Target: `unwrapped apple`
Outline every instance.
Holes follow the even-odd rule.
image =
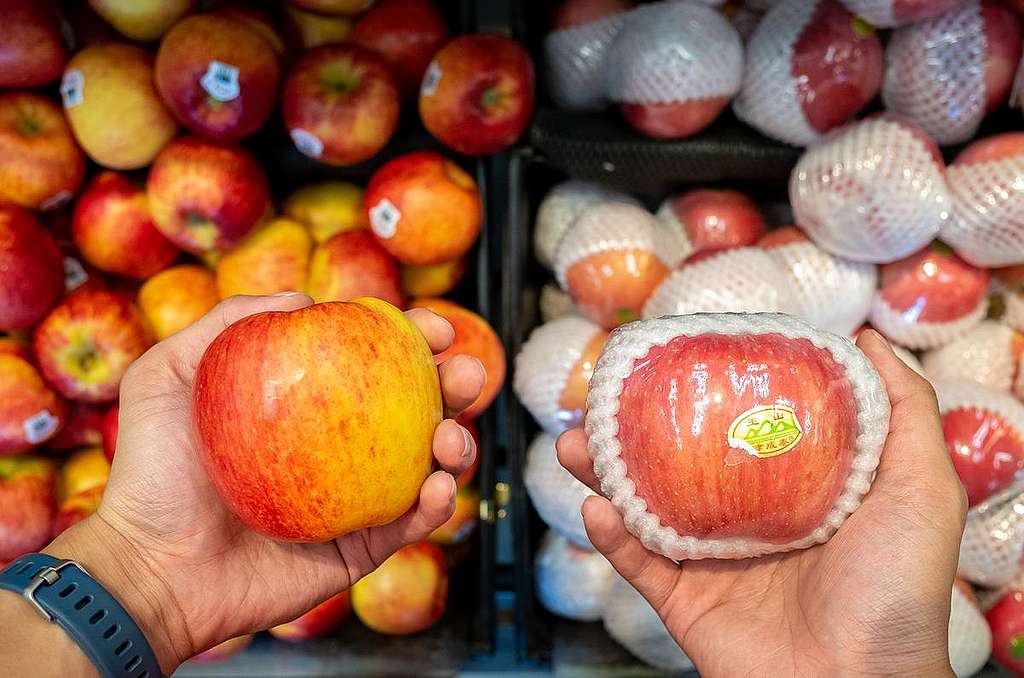
[[[30,212],[17,206],[0,206],[0,330],[26,330],[39,323],[58,302],[64,293],[65,279],[61,253],[55,240]]]
[[[329,598],[294,620],[271,628],[268,632],[277,639],[292,642],[300,642],[320,637],[334,630],[351,613],[350,591],[346,589]]]
[[[19,454],[45,442],[59,432],[67,416],[67,408],[65,404],[43,379],[28,359],[14,354],[0,354],[0,456]]]
[[[353,610],[362,622],[375,631],[390,635],[407,635],[423,631],[437,622],[444,613],[449,583],[448,570],[443,551],[436,545],[429,542],[418,542],[400,549],[386,560],[381,566],[355,583],[351,588]]]
[[[52,520],[56,512],[55,470],[51,462],[40,458],[28,456],[0,457],[0,563],[6,563],[22,555],[42,548],[51,540]]]

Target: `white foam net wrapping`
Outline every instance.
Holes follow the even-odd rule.
[[[798,162],[790,178],[789,192],[796,223],[820,246],[832,253],[856,261],[887,263],[906,257],[931,242],[948,218],[950,199],[943,171],[926,144],[907,125],[884,118],[873,118],[845,126],[805,152]]]
[[[547,283],[541,289],[539,297],[539,311],[543,322],[549,322],[567,316],[579,314],[570,296],[554,283]]]
[[[1019,293],[1012,291],[1007,291],[1003,295],[1005,310],[1002,321],[1017,331],[1024,331],[1024,297]]]
[[[977,673],[985,665],[991,653],[992,638],[988,624],[977,607],[958,587],[954,586],[952,592],[950,619],[948,629],[948,641],[950,664],[957,678],[967,678]]]
[[[947,322],[923,322],[916,320],[916,307],[902,313],[892,307],[878,291],[875,296],[871,306],[870,319],[871,324],[893,342],[912,349],[929,349],[941,346],[965,334],[975,327],[984,319],[988,306],[987,296],[983,296],[971,311],[964,316]]]
[[[542,264],[549,268],[553,266],[555,251],[561,239],[585,207],[599,202],[614,201],[640,205],[634,199],[625,194],[592,182],[577,180],[568,180],[557,185],[549,191],[539,205],[535,223],[534,238],[535,255]]]
[[[1013,347],[1014,331],[1000,322],[986,320],[962,336],[939,348],[923,353],[922,362],[926,376],[933,381],[965,381],[974,382],[1001,391],[1009,391],[1013,386],[1014,377],[1019,366],[1014,362]]]
[[[981,586],[1000,587],[1009,584],[1021,569],[1021,560],[1024,555],[1024,497],[1018,495],[1002,502],[992,501],[983,502],[969,511],[961,544],[958,570],[959,576]]]
[[[730,314],[726,313],[666,317],[624,325],[610,336],[591,380],[586,421],[590,452],[603,493],[622,514],[626,528],[649,549],[675,560],[709,558],[744,558],[805,548],[827,541],[858,506],[869,490],[888,431],[890,405],[881,378],[865,355],[847,339],[818,329],[799,319],[781,314]],[[851,384],[856,405],[858,430],[850,473],[831,510],[810,534],[786,543],[774,543],[752,538],[701,538],[679,534],[672,527],[661,525],[659,517],[648,512],[645,501],[636,495],[636,488],[620,455],[621,447],[618,437],[619,398],[626,378],[632,374],[636,361],[648,354],[652,347],[663,346],[678,336],[700,336],[706,334],[733,335],[774,334],[793,339],[807,339],[815,347],[828,351],[845,372]]]
[[[565,413],[559,404],[567,382],[574,368],[580,361],[587,346],[595,337],[604,332],[601,327],[583,318],[570,316],[539,326],[535,329],[516,357],[513,385],[515,393],[545,431],[555,435],[580,423],[570,420],[572,413]]]
[[[928,3],[912,2],[905,0],[840,0],[849,11],[861,17],[877,27],[890,28],[903,25],[938,15],[958,5],[963,0],[934,0]],[[912,6],[901,12],[899,7],[905,3]]]
[[[555,437],[548,434],[539,434],[528,449],[524,478],[525,487],[538,514],[549,527],[582,548],[592,548],[583,523],[581,508],[584,501],[595,493],[559,465],[556,454]]]
[[[928,133],[939,144],[960,143],[973,137],[985,114],[985,60],[986,46],[979,0],[969,0],[961,6],[935,17],[894,30],[886,49],[886,65],[883,82],[882,95],[886,108],[905,117]]]
[[[731,97],[738,91],[742,77],[743,49],[739,34],[720,13],[701,4],[684,2],[662,2],[644,6],[631,12],[626,25],[613,43],[608,60],[608,93],[611,101],[631,103],[671,103],[704,98]]]
[[[819,328],[841,335],[850,335],[863,324],[868,316],[878,279],[877,267],[873,264],[851,261],[829,254],[811,242],[793,242],[766,249],[767,253],[779,262],[788,274],[797,307],[794,312]]]
[[[954,162],[949,168],[947,177],[952,199],[952,215],[942,229],[942,239],[955,249],[962,258],[977,266],[994,267],[1024,263],[1024,153],[995,160],[970,164]]]
[[[670,196],[662,202],[657,211],[656,216],[661,223],[671,232],[677,236],[678,250],[677,262],[682,260],[694,253],[695,249],[690,239],[686,227],[679,221],[673,205],[677,196]]]
[[[792,75],[793,47],[814,16],[819,0],[783,0],[772,8],[760,22],[748,42],[741,89],[733,102],[734,113],[741,119],[770,137],[796,145],[808,145],[819,139],[820,135],[807,121],[800,102],[800,84]]]
[[[611,637],[639,659],[652,666],[667,671],[681,672],[693,670],[694,665],[671,636],[658,615],[646,600],[622,577],[615,575],[606,596],[604,618],[604,627]]]
[[[583,621],[596,621],[602,618],[606,596],[613,579],[618,576],[605,558],[595,551],[580,549],[553,531],[548,531],[543,538],[535,560],[535,586],[540,603],[551,613],[567,618]]]
[[[643,308],[643,318],[657,318],[661,316],[717,312],[771,312],[798,313],[798,308],[788,274],[776,260],[761,248],[739,248],[728,250],[673,271],[652,294]]]
[[[543,43],[547,73],[546,81],[549,93],[558,107],[571,110],[596,110],[607,104],[606,87],[607,58],[612,43],[626,22],[628,12],[620,12],[589,23],[553,31],[546,36]]]

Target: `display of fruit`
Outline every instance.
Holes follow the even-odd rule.
[[[56,79],[63,69],[66,57],[65,44],[61,36],[58,17],[53,4],[36,0],[7,0],[3,6],[3,22],[0,26],[0,44],[3,48],[0,52],[0,88],[33,87],[46,84]]]
[[[138,46],[119,43],[101,43],[86,48],[75,54],[68,63],[61,82],[61,95],[65,113],[76,141],[93,160],[104,167],[121,170],[136,169],[149,165],[158,152],[174,137],[178,126],[157,92],[154,83],[154,55]]]
[[[0,456],[19,454],[52,438],[66,422],[68,415],[67,406],[43,379],[28,358],[11,353],[1,353],[0,358]]]
[[[155,40],[161,36],[195,6],[197,0],[88,0],[91,8],[125,36],[134,40],[146,42]]]
[[[295,6],[308,11],[326,15],[333,15],[350,16],[358,14],[372,7],[376,0],[288,0],[288,2]]]
[[[992,651],[992,635],[983,613],[979,610],[976,598],[969,584],[958,579],[952,590],[950,619],[947,633],[948,639],[950,663],[956,676],[973,676],[981,670],[988,660]]]
[[[640,206],[639,202],[625,194],[593,182],[576,180],[567,180],[557,185],[546,194],[538,207],[533,236],[535,254],[539,262],[549,268],[553,267],[556,250],[562,238],[586,207],[603,202],[621,202]]]
[[[466,255],[447,262],[437,264],[418,266],[401,266],[399,271],[402,290],[409,296],[435,297],[446,294],[455,288],[462,280],[466,269]]]
[[[684,258],[696,252],[751,246],[759,240],[765,231],[765,223],[759,208],[750,198],[736,191],[724,190],[699,189],[671,197],[663,202],[656,215],[682,237],[683,244],[681,254]]]
[[[432,532],[428,538],[430,542],[444,546],[451,546],[465,542],[473,535],[479,521],[480,511],[480,498],[479,493],[474,487],[464,486],[459,488],[456,494],[454,512],[451,518]]]
[[[156,57],[154,75],[156,87],[168,108],[178,121],[200,136],[223,143],[235,142],[256,132],[267,121],[276,104],[280,74],[280,65],[272,44],[258,32],[237,19],[211,14],[202,14],[189,17],[175,24],[163,39]]]
[[[242,0],[229,0],[228,4],[217,5],[212,9],[213,14],[237,21],[262,36],[271,46],[279,58],[286,58],[287,47],[281,33],[275,23],[274,16],[269,10],[253,5]]]
[[[225,504],[245,525],[279,540],[324,542],[355,530],[392,522],[413,505],[433,463],[432,437],[443,413],[435,360],[421,332],[395,308],[385,302],[367,298],[354,301],[319,304],[291,312],[266,312],[252,315],[230,326],[213,341],[199,363],[194,390],[194,417],[206,471]]]
[[[353,26],[351,41],[381,56],[394,73],[403,96],[408,97],[417,93],[426,70],[435,54],[448,41],[448,30],[444,20],[431,0],[379,0]]]
[[[306,291],[316,302],[335,301],[346,301],[363,296],[376,297],[399,307],[404,307],[405,297],[401,286],[398,264],[368,230],[358,229],[339,233],[317,246],[311,256]]]
[[[183,264],[162,271],[145,282],[138,292],[138,305],[158,340],[162,340],[192,324],[216,305],[220,298],[215,278],[205,267],[189,264]]]
[[[444,263],[463,255],[474,243],[480,230],[482,215],[481,198],[475,180],[458,165],[440,154],[428,151],[420,151],[403,155],[387,163],[374,173],[366,189],[365,204],[372,231],[384,248],[402,264],[419,266]]]
[[[103,484],[88,488],[65,498],[60,505],[53,522],[53,537],[57,536],[72,526],[80,522],[96,512],[102,500],[107,485]]]
[[[425,71],[419,93],[419,112],[425,127],[436,138],[450,148],[462,154],[474,156],[495,154],[512,146],[523,133],[532,113],[534,105],[534,69],[529,53],[517,42],[500,34],[480,33],[458,36],[438,51]]]
[[[102,407],[81,403],[73,402],[69,404],[64,424],[54,436],[46,443],[50,449],[65,451],[85,447],[94,447],[102,444],[102,430],[105,411]]]
[[[807,145],[818,141],[822,134],[850,120],[876,96],[882,80],[883,66],[883,47],[872,26],[852,14],[836,0],[783,0],[774,5],[759,23],[748,41],[742,85],[733,105],[738,117],[770,137],[795,145]]]
[[[541,519],[554,531],[580,548],[592,549],[581,514],[582,503],[595,492],[572,476],[557,460],[554,436],[542,432],[534,440],[527,451],[524,472],[524,484],[530,500]]]
[[[996,390],[1007,392],[1014,388],[1024,394],[1024,384],[1017,386],[1021,358],[1024,353],[1024,336],[1002,323],[986,320],[956,339],[940,347],[924,353],[922,357],[924,372],[932,381],[971,381]]]
[[[350,591],[346,589],[332,596],[293,621],[270,628],[269,633],[277,639],[292,642],[300,642],[317,638],[329,633],[340,625],[349,615],[351,611]]]
[[[283,119],[296,148],[305,155],[331,165],[351,165],[365,161],[377,154],[389,141],[397,126],[400,104],[398,83],[381,56],[357,46],[329,44],[308,51],[291,69],[284,83],[282,111]]]
[[[1010,584],[1019,572],[1024,551],[1024,495],[1019,494],[1003,501],[997,496],[969,509],[961,543],[958,566],[958,576],[978,585],[993,588],[999,588]]]
[[[307,11],[291,5],[285,4],[284,9],[290,26],[297,35],[297,41],[302,48],[308,50],[324,45],[347,42],[352,32],[352,21],[349,17],[325,15]]]
[[[282,210],[285,215],[306,225],[315,241],[319,243],[324,242],[338,233],[359,228],[368,228],[369,224],[363,201],[363,189],[351,183],[342,181],[330,181],[303,186],[290,194],[282,204]]]
[[[541,605],[551,613],[567,618],[582,621],[596,621],[602,618],[606,596],[612,581],[617,575],[604,556],[592,550],[579,548],[554,532],[548,531],[543,538],[535,559],[534,574],[536,592]]]
[[[992,656],[998,663],[1017,674],[1024,673],[1024,621],[1024,589],[1019,582],[1014,582],[1008,589],[1004,590],[994,605],[989,608],[985,616],[992,634]]]
[[[351,589],[352,608],[358,618],[372,630],[389,635],[408,635],[425,630],[439,621],[445,610],[449,579],[445,558],[441,548],[429,542],[418,542],[400,549],[375,570],[356,582]]]
[[[0,330],[27,330],[42,320],[63,296],[65,275],[60,251],[56,242],[50,234],[30,212],[12,205],[0,206]]]
[[[660,669],[678,674],[694,670],[694,665],[667,630],[658,615],[646,600],[622,577],[615,575],[609,585],[605,598],[603,625],[609,636],[644,662]]]
[[[58,488],[58,498],[62,501],[72,496],[95,487],[106,484],[110,473],[110,463],[105,456],[101,447],[93,447],[79,450],[71,455],[61,467]]]
[[[44,547],[51,539],[52,524],[56,511],[56,472],[51,462],[40,458],[28,456],[0,457],[0,567],[23,554],[36,551]]]
[[[216,284],[221,298],[242,294],[251,295],[267,295],[288,291],[302,291],[305,287],[313,243],[308,231],[301,223],[287,218],[275,218],[261,224],[233,249],[223,254],[215,265]]]
[[[939,15],[959,5],[961,0],[840,0],[849,11],[876,26],[886,28],[904,25]]]
[[[626,526],[646,547],[671,558],[741,558],[804,548],[827,541],[868,491],[888,429],[890,408],[883,383],[869,360],[849,340],[817,329],[802,321],[779,314],[695,314],[632,323],[611,334],[591,379],[586,419],[590,453],[604,494],[623,512]]]

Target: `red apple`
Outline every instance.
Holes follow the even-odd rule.
[[[119,425],[119,405],[115,404],[104,414],[101,425],[101,441],[104,454],[108,462],[112,463],[115,455],[117,437]]]
[[[402,548],[385,561],[378,569],[359,580],[352,587],[352,606],[355,613],[366,626],[377,632],[390,635],[408,635],[424,631],[439,621],[445,609],[449,580],[444,554],[439,547],[429,542],[420,542]]]
[[[1004,104],[1008,99],[1022,54],[1022,33],[1020,21],[1010,10],[996,3],[986,0],[981,3],[980,8],[986,47],[984,64],[986,104],[985,109],[986,114],[994,111]]]
[[[355,45],[324,45],[308,52],[294,65],[284,84],[282,113],[285,123],[298,150],[308,156],[329,164],[348,165],[359,163],[372,157],[386,145],[397,127],[400,102],[396,80],[381,57]]]
[[[274,218],[263,223],[234,249],[224,254],[215,265],[217,287],[222,298],[240,294],[251,295],[268,295],[288,291],[302,291],[306,283],[313,241],[306,227],[296,221],[286,218]]]
[[[477,314],[453,302],[443,299],[420,298],[410,302],[410,308],[426,308],[448,320],[455,330],[455,338],[451,347],[435,357],[437,364],[441,364],[450,357],[461,354],[470,355],[480,360],[486,373],[486,382],[480,395],[474,403],[461,414],[466,418],[476,418],[494,401],[501,389],[506,375],[506,361],[504,348],[496,332],[486,320]]]
[[[0,207],[0,330],[28,329],[36,324],[57,304],[64,291],[64,272],[61,254],[54,239],[29,212],[21,208],[9,205]]]
[[[633,8],[634,4],[631,0],[563,0],[553,9],[551,24],[554,30],[565,29],[597,21],[613,14],[627,11]]]
[[[56,511],[55,470],[50,461],[28,456],[0,458],[0,563],[6,563],[24,554],[36,551],[44,547],[51,539],[52,523]]]
[[[463,277],[466,269],[466,255],[453,260],[436,264],[420,266],[402,266],[400,270],[401,285],[404,292],[410,296],[441,296],[446,294],[456,287]]]
[[[662,104],[652,103],[635,104],[625,103],[620,104],[620,109],[629,124],[644,134],[656,139],[675,139],[688,137],[702,130],[715,120],[729,102],[729,97],[712,97],[700,99]]]
[[[0,355],[0,456],[18,454],[26,451],[51,439],[64,424],[67,417],[67,406],[43,380],[33,365],[26,359],[9,353]]]
[[[60,450],[70,450],[85,447],[94,447],[102,444],[102,437],[101,430],[104,418],[104,410],[98,407],[81,403],[71,403],[68,409],[68,414],[64,425],[56,435],[49,441],[48,446],[53,449]]]
[[[215,278],[207,269],[196,265],[179,265],[163,271],[145,282],[139,291],[138,303],[149,325],[153,329],[156,339],[161,340],[187,327],[203,316],[219,302],[220,298]]]
[[[736,191],[726,190],[698,189],[674,197],[665,202],[657,215],[682,234],[694,252],[712,249],[724,249],[754,245],[765,232],[765,222],[758,207],[750,198]]]
[[[954,165],[966,166],[988,162],[991,162],[1024,154],[1024,132],[1008,132],[980,139],[972,143],[955,158]]]
[[[0,355],[13,355],[32,363],[31,348],[27,340],[19,333],[8,333],[6,334],[0,334]]]
[[[414,504],[433,463],[432,440],[443,411],[436,367],[423,335],[399,310],[379,299],[365,298],[353,301],[324,303],[287,313],[259,313],[233,324],[216,338],[200,361],[195,382],[193,414],[202,448],[201,456],[211,481],[230,510],[250,528],[283,540],[322,542],[359,529],[391,523]],[[245,394],[259,392],[259,399]]]
[[[375,0],[288,0],[289,3],[307,11],[327,15],[334,15],[349,16],[358,14],[368,9],[373,5]]]
[[[455,509],[451,518],[432,532],[428,538],[430,542],[444,546],[451,546],[465,542],[471,537],[476,528],[479,519],[480,509],[480,498],[479,493],[474,487],[463,487],[458,490],[455,500]]]
[[[56,307],[35,330],[34,348],[43,377],[60,393],[70,399],[88,403],[101,403],[116,400],[121,379],[130,364],[152,345],[152,339],[137,308],[122,295],[101,289],[80,289],[70,295]]]
[[[605,492],[624,513],[626,525],[647,547],[671,558],[741,558],[807,547],[827,540],[868,489],[888,430],[889,408],[883,384],[866,357],[844,338],[820,330],[789,316],[767,314],[670,316],[628,325],[611,334],[592,377],[586,419],[594,465]]]
[[[73,236],[76,246],[89,263],[106,272],[138,279],[147,278],[168,267],[178,255],[178,249],[157,230],[152,221],[148,199],[144,191],[125,176],[114,172],[103,172],[95,177],[85,190],[75,206],[73,221]]]
[[[48,99],[30,92],[9,92],[0,94],[0,202],[9,202],[33,209],[47,210],[61,206],[70,200],[78,190],[84,175],[84,157],[74,140],[61,108]]]
[[[403,95],[410,96],[417,92],[426,70],[434,55],[448,39],[448,30],[443,18],[431,0],[380,0],[354,25],[351,38],[352,42],[380,55],[390,67],[395,75]]]
[[[351,612],[350,594],[349,590],[344,590],[329,598],[293,621],[273,627],[269,631],[271,635],[280,640],[291,642],[300,642],[317,638],[334,630]]]
[[[242,1],[217,6],[212,12],[213,15],[224,17],[242,24],[262,36],[271,46],[278,57],[283,57],[286,52],[286,46],[284,40],[276,27],[274,18],[268,10]]]
[[[250,634],[230,639],[210,648],[191,658],[191,662],[200,664],[215,663],[225,661],[231,657],[244,651],[252,643],[253,635]]]
[[[456,37],[437,53],[427,69],[420,90],[419,109],[424,125],[437,139],[454,150],[467,155],[486,155],[496,153],[511,146],[519,139],[529,120],[534,106],[534,71],[531,58],[522,45],[503,35],[480,33]]]
[[[476,184],[472,177],[457,165],[440,154],[428,151],[420,151],[403,155],[385,164],[371,177],[364,200],[372,231],[384,248],[403,264],[418,266],[438,264],[460,257],[474,244],[481,226],[481,198]]]
[[[54,519],[53,530],[53,537],[55,538],[69,528],[85,519],[96,512],[102,500],[107,485],[103,484],[89,488],[67,497],[61,504]]]
[[[289,22],[288,26],[291,30],[293,39],[302,50],[309,50],[319,46],[346,42],[351,34],[352,30],[352,21],[348,17],[340,16],[323,15],[312,12],[305,11],[291,5],[286,4],[284,9]]]
[[[33,87],[46,84],[56,79],[62,72],[66,56],[65,45],[59,31],[58,18],[53,4],[48,0],[5,0],[2,6],[3,22],[0,26],[0,87],[8,88],[19,87]]]
[[[241,21],[227,17],[212,15],[195,15],[175,25],[163,40],[157,55],[154,74],[157,89],[172,113],[180,122],[202,136],[222,142],[235,142],[257,131],[268,119],[276,102],[280,68],[274,49],[264,37]]]
[[[186,137],[175,140],[162,150],[151,168],[147,183],[150,207],[155,225],[167,238],[186,251],[196,253],[232,247],[248,234],[267,212],[270,199],[266,177],[256,160],[240,147],[222,145]]]
[[[398,307],[404,307],[405,300],[400,283],[398,264],[367,230],[353,230],[338,234],[316,247],[312,255],[306,291],[316,302],[331,301],[347,301],[358,297],[367,296],[380,298]]]
[[[88,0],[91,7],[122,34],[134,40],[146,42],[158,39],[173,25],[194,7],[196,0]]]
[[[985,615],[992,633],[992,653],[995,660],[1003,666],[1020,675],[1024,674],[1024,590],[1015,584],[991,607]]]

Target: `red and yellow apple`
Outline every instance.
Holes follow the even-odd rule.
[[[501,389],[506,375],[506,360],[504,348],[495,330],[479,315],[453,302],[443,299],[421,298],[413,300],[410,304],[410,308],[426,308],[448,320],[455,330],[455,336],[452,346],[444,352],[436,356],[436,362],[440,364],[452,356],[463,354],[475,357],[481,361],[486,373],[486,382],[477,400],[461,414],[465,418],[476,418],[494,401]]]
[[[114,458],[119,424],[119,405],[115,404],[104,415],[101,426],[101,438],[103,451],[108,462],[112,463]]]
[[[371,178],[366,190],[365,203],[372,231],[384,247],[403,264],[418,266],[437,264],[456,259],[470,249],[477,237],[481,224],[481,198],[476,184],[472,177],[459,166],[438,153],[427,151],[419,151],[403,155],[383,165]]]
[[[65,44],[61,36],[54,4],[48,0],[7,0],[3,5],[3,21],[0,26],[0,88],[33,87],[48,84],[60,76],[66,56]]]
[[[466,268],[466,257],[462,256],[455,259],[437,264],[418,266],[401,266],[400,271],[401,284],[404,291],[408,296],[431,297],[443,296],[455,288],[462,279]]]
[[[350,591],[346,589],[329,598],[293,621],[270,628],[269,633],[277,639],[292,642],[300,642],[320,637],[334,630],[351,613]]]
[[[0,333],[0,355],[13,355],[21,358],[29,362],[33,361],[30,344],[22,333],[8,332],[10,333]]]
[[[173,267],[159,273],[145,282],[138,293],[138,304],[157,340],[162,340],[195,322],[216,305],[220,298],[215,278],[207,269],[196,265],[187,264]]]
[[[221,298],[242,294],[251,295],[267,295],[287,291],[301,291],[305,288],[307,273],[310,266],[310,254],[313,242],[306,228],[299,222],[286,218],[274,218],[261,225],[234,249],[224,253],[215,266],[217,287]]]
[[[354,612],[365,625],[377,632],[390,635],[409,635],[423,631],[439,621],[445,610],[449,581],[446,561],[441,548],[429,542],[420,542],[402,548],[385,561],[380,567],[355,583],[351,589],[351,599]]]
[[[34,349],[42,375],[63,397],[87,403],[109,402],[117,398],[121,379],[128,368],[153,342],[139,310],[121,294],[97,288],[83,288],[69,295],[37,327],[34,338]]]
[[[455,503],[455,511],[449,520],[430,534],[429,539],[432,543],[447,546],[462,543],[469,539],[476,528],[479,519],[480,507],[480,499],[478,491],[472,487],[463,487],[457,491]]]
[[[448,40],[448,30],[443,18],[431,0],[381,0],[356,22],[352,32],[351,41],[380,55],[392,70],[396,77],[403,96],[410,96],[416,94],[422,81],[424,73],[434,55]]]
[[[157,154],[176,134],[177,124],[158,95],[153,82],[154,58],[151,53],[137,46],[117,43],[102,43],[84,49],[74,55],[65,69],[61,90],[65,113],[75,138],[89,157],[99,164],[112,169],[136,169],[149,165]]]
[[[509,147],[517,141],[526,127],[534,107],[534,71],[531,58],[522,45],[506,36],[480,33],[459,36],[440,49],[427,69],[420,89],[419,106],[420,115],[427,130],[447,146],[463,154],[476,156],[496,153]]]
[[[75,206],[72,227],[73,240],[84,258],[95,267],[106,272],[138,279],[148,278],[171,265],[180,250],[157,230],[153,222],[146,193],[126,176],[113,172],[103,172],[95,177],[85,189]]]
[[[369,228],[363,201],[363,190],[354,184],[343,181],[331,181],[302,186],[287,197],[281,208],[285,215],[306,225],[316,242],[323,243],[338,233],[361,228]]]
[[[11,561],[20,556],[43,548],[51,540],[52,524],[56,509],[56,472],[51,462],[31,456],[0,457],[0,564]]]
[[[323,542],[356,530],[392,522],[413,505],[433,462],[432,439],[443,412],[438,376],[431,351],[419,330],[398,310],[382,300],[370,299],[319,304],[294,311],[255,314],[233,324],[214,340],[199,363],[195,382],[193,415],[201,444],[201,457],[209,477],[228,508],[248,527],[281,540]]]
[[[280,58],[285,56],[287,48],[284,40],[276,27],[274,18],[267,9],[248,3],[243,0],[239,0],[228,4],[216,6],[212,11],[214,15],[224,17],[242,24],[260,35],[270,44],[276,55]]]
[[[333,15],[350,16],[358,14],[368,9],[374,4],[374,0],[287,0],[290,4],[307,11],[327,15]]]
[[[48,447],[58,450],[70,450],[85,447],[94,447],[102,444],[102,430],[104,415],[104,411],[101,407],[80,403],[71,403],[68,408],[68,413],[63,426],[55,436],[49,440]]]
[[[237,146],[216,144],[185,136],[171,142],[158,155],[149,173],[147,184],[151,212],[156,226],[167,238],[186,251],[196,253],[232,247],[248,234],[267,212],[270,199],[266,177],[258,163],[248,152]]]
[[[756,204],[744,194],[731,190],[698,189],[672,198],[665,203],[659,211],[659,217],[680,231],[695,253],[710,249],[722,249],[754,245],[765,232],[765,223],[762,215]]]
[[[32,209],[52,209],[67,203],[77,191],[84,177],[85,164],[82,151],[77,147],[61,108],[48,99],[32,92],[7,92],[0,95],[0,202],[14,203]]]
[[[91,7],[122,34],[131,39],[144,42],[154,41],[160,37],[173,25],[194,7],[196,0],[88,0]]]
[[[985,114],[991,113],[1005,104],[1011,92],[1022,53],[1022,36],[1021,23],[1011,10],[999,3],[983,0],[978,7],[981,17],[985,48],[984,56]]]
[[[299,45],[304,50],[310,50],[323,45],[347,42],[352,30],[352,22],[348,17],[317,14],[286,4],[284,8]]]
[[[62,501],[74,495],[92,488],[106,484],[110,471],[110,463],[104,454],[102,447],[93,447],[80,450],[72,454],[63,465],[60,470],[60,478],[58,486],[58,498]]]
[[[102,500],[106,487],[105,483],[90,488],[69,496],[62,501],[54,519],[53,536],[55,538],[70,527],[84,520],[97,511]]]
[[[369,159],[384,147],[394,133],[398,120],[400,103],[397,82],[382,58],[360,47],[352,45],[325,45],[309,51],[295,64],[287,77],[283,91],[282,115],[286,126],[298,150],[308,156],[332,165],[352,165]]]
[[[64,292],[64,272],[62,256],[54,239],[31,213],[19,207],[9,205],[0,207],[0,330],[26,330],[38,323],[58,303]]]
[[[345,301],[364,296],[382,299],[397,307],[404,307],[405,299],[400,285],[398,264],[368,231],[360,229],[339,233],[316,247],[311,258],[306,292],[317,302],[332,301]]]
[[[0,354],[0,456],[19,454],[45,442],[57,434],[67,417],[67,408],[65,404],[43,379],[29,360],[12,353]]]
[[[243,21],[223,16],[202,14],[187,18],[174,26],[161,43],[155,62],[155,80],[157,89],[173,115],[183,124],[199,135],[224,143],[235,142],[258,131],[268,119],[276,103],[280,72],[278,58],[270,42]]]
[[[985,616],[992,634],[992,656],[1001,665],[1019,675],[1024,674],[1024,591],[1019,584],[1013,584],[986,613]]]

